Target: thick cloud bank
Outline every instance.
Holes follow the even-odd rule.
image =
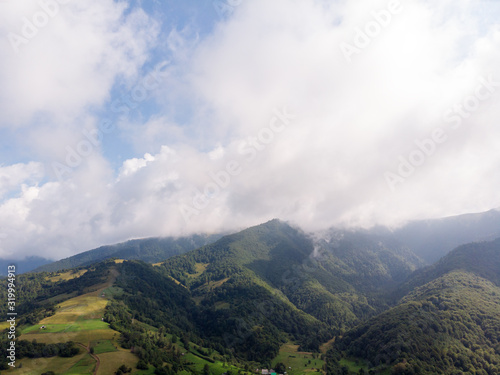
[[[431,2],[421,0],[389,1],[243,1],[206,36],[185,28],[172,30],[166,40],[156,38],[161,18],[151,18],[143,9],[128,9],[125,3],[98,1],[58,3],[58,12],[29,40],[23,34],[23,16],[31,24],[41,2],[0,2],[9,11],[0,13],[3,34],[0,67],[1,125],[8,136],[20,138],[31,152],[19,155],[21,161],[0,166],[0,257],[39,255],[58,258],[105,243],[139,237],[237,229],[276,217],[291,221],[311,230],[337,225],[396,225],[410,219],[444,216],[499,207],[500,165],[500,47],[499,8],[495,2],[470,0]],[[110,128],[95,109],[114,99],[113,85],[118,81],[143,83],[130,94],[129,104]],[[115,169],[107,145],[115,138],[135,152]],[[140,78],[153,47],[169,49],[168,63],[148,69],[151,73]],[[129,108],[144,106],[142,94],[154,100],[154,109],[145,116],[127,116]],[[13,40],[12,32],[28,41]]]

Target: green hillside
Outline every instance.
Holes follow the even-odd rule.
[[[287,339],[283,332],[297,341],[303,349],[318,350],[320,344],[335,334],[352,327],[360,321],[383,310],[386,305],[382,298],[375,298],[381,293],[378,287],[394,281],[391,271],[397,261],[401,268],[399,274],[408,274],[417,266],[411,262],[415,257],[405,260],[398,249],[378,248],[374,239],[353,237],[343,241],[339,247],[324,247],[322,243],[315,242],[303,232],[277,220],[269,222],[223,238],[217,242],[181,256],[171,258],[160,266],[161,272],[174,280],[190,293],[199,310],[211,319],[203,323],[210,331],[219,336],[224,333],[228,339],[242,336],[239,325],[252,326],[244,335],[258,337],[258,332],[253,327],[259,326],[268,327],[262,332],[273,332],[272,348],[267,349],[275,353],[279,347],[279,343]],[[259,348],[263,348],[262,343],[256,339],[253,349],[236,343],[235,350],[248,358],[253,359],[266,354],[259,351],[257,357],[248,354]],[[274,317],[279,312],[280,317],[287,316],[286,321]],[[364,270],[370,267],[375,271],[371,275]],[[358,260],[365,257],[362,268]],[[236,319],[246,319],[242,323]]]
[[[278,220],[273,221],[224,237],[217,241],[182,255],[175,256],[153,266],[140,261],[108,262],[89,268],[81,268],[73,271],[31,274],[22,276],[23,283],[31,283],[30,291],[19,297],[26,300],[26,310],[40,311],[30,318],[31,327],[23,328],[26,335],[40,330],[39,321],[58,309],[44,301],[52,300],[58,303],[83,293],[84,285],[102,283],[110,274],[110,267],[118,273],[113,288],[108,291],[112,296],[104,314],[105,322],[122,335],[120,345],[126,347],[142,347],[141,359],[160,368],[160,361],[179,364],[178,358],[152,348],[147,333],[130,324],[135,320],[166,334],[182,338],[185,344],[191,343],[228,357],[239,363],[254,363],[271,366],[285,344],[292,342],[302,352],[319,352],[320,345],[388,307],[387,302],[382,296],[383,287],[392,284],[416,267],[415,257],[396,246],[380,245],[378,238],[354,235],[345,236],[340,242],[314,240],[302,231]],[[45,333],[69,332],[81,326],[75,323],[71,328],[59,325],[47,325]],[[147,250],[141,255],[153,254],[157,241],[139,242]],[[122,247],[120,256],[128,254]],[[397,272],[393,272],[398,265],[401,269]],[[138,254],[130,249],[129,254]]]
[[[154,264],[142,261],[112,259],[64,271],[23,274],[16,279],[18,355],[22,367],[6,373],[37,374],[52,371],[56,374],[109,374],[130,369],[133,374],[231,375],[255,373],[255,369],[278,368],[290,375],[337,374],[498,374],[500,363],[500,240],[462,245],[432,266],[420,269],[422,262],[408,247],[389,237],[368,231],[334,230],[313,236],[278,220],[272,220]],[[168,249],[188,248],[184,239],[160,244],[159,240],[149,240],[120,248],[122,256],[141,255],[151,263]],[[6,359],[7,340],[4,334],[0,354]],[[8,282],[0,280],[0,289],[4,299]],[[3,304],[0,314],[8,312]],[[7,369],[4,358],[0,366]]]
[[[125,278],[130,277],[132,271],[144,278],[141,270],[151,271],[152,266],[136,262],[123,265],[108,261],[77,272],[70,271],[56,276],[44,273],[19,277],[19,285],[23,285],[29,277],[32,286],[40,284],[41,288],[32,290],[29,296],[24,293],[18,311],[26,311],[27,307],[37,308],[38,314],[24,312],[18,317],[16,351],[16,368],[9,368],[6,362],[8,345],[5,334],[0,343],[0,369],[13,374],[96,374],[100,375],[128,373],[141,375],[185,373],[191,374],[203,371],[216,375],[229,371],[236,373],[244,371],[245,364],[229,363],[230,357],[196,344],[187,339],[185,332],[178,336],[157,322],[152,326],[138,319],[140,314],[123,303],[126,292],[116,285],[117,278],[122,278],[121,272],[125,273]],[[150,277],[144,285],[148,285],[148,281],[166,279],[153,270]],[[75,297],[68,290],[76,285],[81,288]],[[168,298],[168,302],[178,301],[172,293]],[[42,290],[54,290],[47,296]],[[156,283],[157,288],[163,286]]]
[[[33,272],[56,272],[62,270],[85,266],[111,258],[125,259],[129,260],[133,259],[140,260],[151,263],[160,262],[172,256],[184,253],[215,241],[221,237],[221,235],[194,235],[187,237],[150,238],[146,239],[132,240],[119,244],[99,247],[99,248],[83,252],[68,258],[64,259],[38,267]]]
[[[431,282],[411,293],[397,306],[371,320],[346,334],[337,345],[338,350],[346,351],[344,355],[366,359],[372,367],[378,366],[405,369],[394,373],[411,374],[459,374],[463,373],[486,374],[500,374],[500,289],[488,281],[470,273],[458,271],[454,271]]]
[[[500,286],[500,239],[489,242],[484,242],[472,243],[460,246],[452,251],[433,265],[417,271],[400,287],[399,295],[404,295],[415,288],[446,274],[447,273],[454,270],[462,270],[470,272],[482,277],[494,283],[495,285]]]
[[[339,361],[341,357],[355,357],[368,361],[370,367],[379,369],[392,368],[393,373],[410,374],[500,374],[500,295],[499,280],[500,240],[491,242],[477,243],[467,245],[457,248],[436,264],[416,273],[403,288],[411,290],[396,306],[351,330],[337,342],[334,349],[329,353],[331,358],[330,374],[340,373]]]

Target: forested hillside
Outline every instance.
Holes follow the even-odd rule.
[[[484,242],[472,243],[460,246],[452,251],[436,263],[428,267],[418,270],[414,273],[408,279],[399,289],[398,293],[402,296],[415,288],[425,284],[453,270],[462,270],[471,272],[488,280],[500,287],[500,238],[490,242]]]
[[[500,295],[499,280],[500,240],[491,242],[475,243],[459,247],[433,266],[416,273],[403,288],[410,290],[398,305],[360,325],[338,340],[331,352],[330,374],[339,373],[338,361],[343,355],[366,359],[371,367],[380,368],[391,367],[394,373],[409,374],[500,374]]]
[[[417,259],[413,254],[408,260],[396,249],[389,249],[371,238],[360,238],[354,235],[339,242],[327,244],[323,241],[315,241],[299,230],[277,220],[269,222],[223,238],[215,243],[181,256],[171,258],[161,265],[161,271],[189,290],[200,309],[212,318],[206,324],[213,324],[212,330],[218,334],[225,332],[228,337],[241,335],[237,324],[231,322],[235,312],[237,318],[246,318],[247,314],[267,322],[277,314],[288,318],[273,323],[279,330],[291,333],[304,349],[317,350],[320,344],[331,335],[339,333],[353,326],[360,321],[386,308],[386,301],[380,295],[382,286],[393,283],[417,267],[411,262]],[[275,340],[274,351],[279,347],[279,340]],[[398,272],[390,272],[400,265]],[[261,309],[267,317],[261,318]],[[251,329],[248,335],[255,334]]]
[[[136,374],[198,374],[205,370],[216,375],[235,370],[244,372],[254,368],[290,365],[290,375],[301,375],[307,369],[328,374],[499,374],[500,366],[500,240],[462,245],[433,265],[420,269],[423,261],[398,240],[368,231],[333,230],[311,235],[278,220],[268,222],[222,238],[194,250],[151,264],[138,260],[113,259],[61,272],[45,272],[20,275],[17,279],[17,320],[21,359],[26,368],[36,368],[33,358],[52,358],[44,367],[51,370],[59,362],[74,369],[84,366],[83,374],[98,365],[90,354],[90,348],[97,348],[104,363],[116,369],[122,365],[116,362],[120,357]],[[168,240],[151,239],[118,246],[120,254],[133,257],[139,250],[150,261],[166,254],[165,250],[183,251],[197,242],[188,239]],[[299,353],[320,363],[300,360]],[[5,294],[7,280],[1,280]],[[87,354],[77,348],[87,347]],[[199,237],[200,243],[209,239]],[[320,350],[327,355],[320,358]],[[0,311],[6,314],[6,305]]]
[[[114,245],[104,246],[75,255],[37,268],[32,272],[54,272],[66,269],[89,265],[106,259],[113,258],[124,259],[128,260],[133,259],[140,260],[151,263],[160,262],[172,256],[184,253],[215,241],[222,236],[217,234],[215,235],[194,235],[186,237],[181,237],[153,238],[133,240]]]

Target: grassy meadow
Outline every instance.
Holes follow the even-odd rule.
[[[319,353],[303,352],[298,352],[298,345],[294,345],[293,343],[287,343],[282,346],[277,357],[272,362],[273,365],[281,362],[286,365],[288,375],[310,374],[311,375],[321,375],[324,362],[320,357],[322,355]]]
[[[96,360],[87,352],[88,348],[93,347],[94,355],[98,357],[100,362],[97,374],[113,374],[123,363],[133,369],[132,374],[148,374],[146,372],[135,369],[138,359],[129,350],[121,349],[117,341],[120,335],[117,331],[112,330],[107,323],[102,321],[106,305],[113,294],[121,292],[112,286],[113,279],[93,290],[93,291],[67,300],[57,305],[57,310],[55,314],[42,320],[36,325],[21,327],[21,340],[35,341],[43,343],[58,343],[73,341],[79,344],[80,352],[77,356],[69,358],[54,357],[50,358],[24,359],[17,361],[21,368],[10,369],[6,373],[19,374],[39,374],[49,371],[53,371],[57,374],[93,374],[96,367]],[[61,273],[50,277],[66,279],[81,276],[84,271],[77,273]]]

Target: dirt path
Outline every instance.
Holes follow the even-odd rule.
[[[116,279],[119,275],[118,271],[115,267],[111,267],[110,270],[110,274],[105,284],[101,286],[98,290],[94,292],[97,296],[100,296],[105,289],[112,286],[116,280]],[[90,342],[88,346],[86,346],[81,343],[77,342],[77,344],[86,349],[88,354],[96,361],[96,365],[94,370],[93,375],[97,375],[98,370],[100,365],[100,361],[99,357],[95,354],[90,352]]]
[[[94,293],[98,296],[100,296],[105,289],[112,286],[116,280],[119,274],[118,270],[114,267],[110,267],[110,274],[107,281],[106,280],[105,284],[102,284],[100,288],[92,293]],[[98,370],[100,365],[100,361],[99,357],[95,354],[90,352],[90,342],[87,346],[79,342],[75,343],[82,347],[83,347],[92,358],[96,361],[96,365],[94,370],[93,375],[97,375]]]
[[[110,270],[110,277],[108,280],[109,287],[110,286],[112,286],[116,280],[119,275],[119,273],[116,267],[111,267]]]
[[[90,353],[90,350],[89,353],[96,361],[96,366],[94,371],[94,375],[97,375],[97,372],[99,368],[100,364],[100,360],[98,356],[94,354]]]
[[[86,349],[89,355],[96,361],[96,365],[94,370],[93,375],[97,375],[97,371],[98,371],[100,364],[100,360],[98,356],[90,352],[90,343],[89,346],[85,346],[84,344],[80,343],[77,342],[77,344]]]
[[[97,291],[100,296],[100,293],[107,288],[112,286],[115,282],[119,274],[118,270],[113,266],[114,267],[110,267],[110,272],[108,278],[105,283],[106,284],[103,284],[101,288]]]
[[[106,280],[101,284],[99,284],[92,286],[86,289],[91,289],[86,291],[86,294],[89,293],[92,295],[97,296],[101,296],[104,290],[110,287],[114,284],[116,280],[119,275],[119,271],[115,268],[117,267],[112,266],[111,268],[110,266],[110,271]],[[96,289],[93,288],[98,288]]]
[[[320,346],[320,352],[324,354],[326,354],[327,351],[331,345],[335,342],[336,338],[337,337],[333,337],[332,339],[325,343]]]

